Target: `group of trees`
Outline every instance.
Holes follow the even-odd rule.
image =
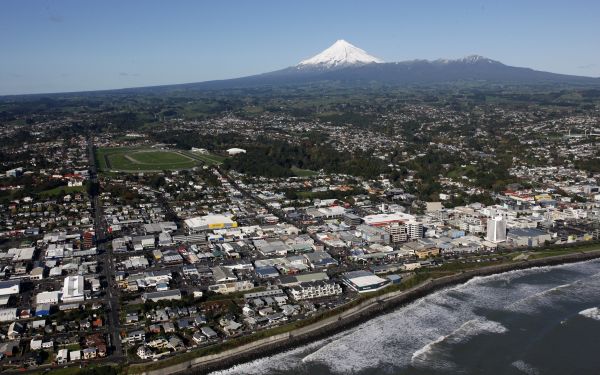
[[[366,154],[360,154],[342,153],[329,146],[316,144],[308,140],[295,144],[277,140],[263,139],[258,140],[255,144],[246,146],[247,153],[236,157],[227,159],[224,163],[224,168],[233,169],[251,175],[274,177],[284,177],[293,176],[293,167],[318,171],[323,170],[333,173],[340,173],[369,178],[373,178],[387,171],[387,167],[383,161]]]

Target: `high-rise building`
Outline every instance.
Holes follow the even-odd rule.
[[[497,216],[493,218],[490,218],[487,222],[487,234],[486,238],[488,241],[496,243],[506,241],[506,219],[501,216]]]
[[[415,221],[409,221],[406,223],[407,233],[408,237],[411,239],[418,239],[423,238],[423,224],[419,222]]]

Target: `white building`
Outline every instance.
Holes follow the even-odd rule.
[[[9,280],[7,281],[0,281],[0,296],[5,296],[10,295],[19,294],[20,290],[20,281],[18,280]]]
[[[495,243],[506,241],[506,220],[503,216],[498,216],[488,220],[487,225],[487,233],[486,240]]]
[[[64,283],[62,297],[63,302],[77,302],[85,300],[84,289],[84,276],[69,276],[64,279]]]
[[[56,359],[57,364],[64,364],[68,362],[69,350],[67,349],[60,349],[57,354]]]
[[[244,153],[246,153],[246,151],[245,149],[237,148],[231,148],[227,150],[226,150],[229,155],[232,156]]]
[[[189,229],[190,233],[193,233],[205,230],[229,228],[233,228],[237,227],[237,222],[233,221],[231,218],[224,215],[216,214],[211,214],[213,215],[208,215],[186,219],[184,222],[185,226]]]
[[[47,304],[57,304],[60,300],[60,292],[58,291],[48,291],[46,292],[41,292],[36,295],[36,305]]]
[[[407,234],[408,238],[411,239],[419,239],[423,237],[423,224],[419,222],[413,220],[406,222]]]
[[[293,298],[298,301],[308,299],[318,298],[332,296],[341,294],[342,292],[340,285],[330,280],[326,280],[324,281],[304,282],[290,288],[290,293]]]
[[[4,322],[13,321],[17,319],[17,308],[7,308],[5,309],[0,309],[0,322]]]

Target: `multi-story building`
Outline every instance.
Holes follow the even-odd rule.
[[[304,282],[290,288],[291,297],[297,301],[331,296],[338,295],[342,293],[340,285],[330,280],[322,280],[320,281]]]
[[[488,241],[496,243],[506,241],[506,220],[503,216],[498,216],[488,220],[487,225],[487,234],[486,238]]]

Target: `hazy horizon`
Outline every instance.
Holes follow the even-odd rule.
[[[353,1],[287,3],[271,1],[256,3],[233,1],[206,3],[184,1],[171,3],[155,1],[143,2],[7,1],[0,3],[0,41],[6,53],[0,64],[0,95],[100,90],[194,82],[232,78],[267,72],[291,66],[322,51],[338,39],[344,39],[387,62],[421,59],[457,58],[473,54],[481,55],[510,65],[557,73],[596,77],[600,76],[600,31],[596,25],[600,3],[581,1],[565,4],[553,1],[520,3],[512,0],[499,4],[478,1],[367,4]]]

